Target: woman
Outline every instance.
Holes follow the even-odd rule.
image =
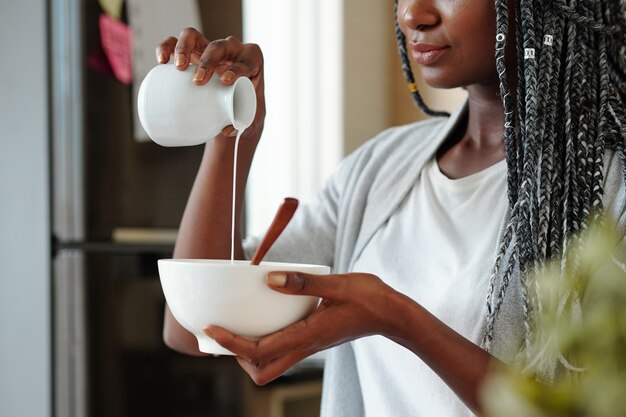
[[[478,0],[397,0],[397,35],[405,72],[416,103],[428,114],[442,117],[384,131],[347,158],[312,204],[302,207],[268,256],[272,259],[333,265],[333,275],[319,276],[278,272],[268,275],[268,285],[279,292],[322,296],[323,304],[307,319],[254,343],[211,325],[206,333],[238,356],[238,362],[257,384],[266,384],[308,355],[332,347],[327,356],[322,415],[462,416],[481,411],[480,389],[492,361],[511,362],[532,337],[533,282],[528,274],[537,261],[560,257],[571,235],[586,226],[592,209],[601,208],[619,220],[619,229],[624,231],[626,195],[624,183],[626,68],[624,45],[626,22],[622,0],[534,1]],[[182,222],[174,256],[189,258],[229,258],[230,177],[233,151],[232,128],[227,128],[208,144]],[[198,63],[194,82],[202,86],[215,71],[227,85],[240,76],[249,76],[257,89],[258,109],[254,124],[246,131],[240,145],[238,181],[243,185],[264,125],[263,58],[259,47],[230,38],[211,42],[195,30],[187,28],[178,39],[170,37],[156,49],[159,63],[166,63],[173,54],[177,69],[186,69],[190,63]],[[451,117],[426,108],[415,88],[406,49],[407,44],[427,83],[438,88],[465,87],[469,97]],[[184,330],[167,310],[164,329],[166,344],[182,352],[200,355],[195,338]],[[258,241],[252,238],[236,246],[238,258],[249,257]],[[244,192],[239,191],[236,208],[240,210]]]

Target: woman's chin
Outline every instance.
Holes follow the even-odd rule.
[[[437,89],[451,89],[459,87],[463,87],[464,85],[463,83],[459,83],[458,80],[453,80],[445,77],[439,76],[428,76],[427,74],[423,74],[423,81],[430,87]]]

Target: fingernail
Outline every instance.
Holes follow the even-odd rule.
[[[176,56],[176,66],[181,66],[185,64],[185,56],[182,54],[180,54]]]
[[[159,63],[163,63],[167,62],[167,54],[163,52],[160,52],[158,56],[158,59]]]
[[[228,137],[236,137],[238,133],[238,131],[236,130],[231,131],[228,135]]]
[[[214,335],[213,334],[208,327],[202,330],[209,336],[209,337],[214,338]]]
[[[196,72],[193,80],[194,82],[201,81],[205,78],[206,74],[207,71],[205,69],[201,68],[199,68]]]
[[[231,71],[227,71],[223,73],[221,77],[221,80],[228,83],[233,81],[234,77],[234,73]]]
[[[278,287],[283,287],[286,285],[287,279],[287,275],[286,273],[278,272],[272,272],[267,275],[267,283],[269,286]]]

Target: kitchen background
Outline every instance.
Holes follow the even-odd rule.
[[[255,387],[231,358],[191,358],[169,351],[160,339],[163,302],[156,269],[156,259],[171,256],[177,226],[202,152],[202,147],[165,149],[143,139],[135,118],[135,90],[141,78],[136,66],[132,79],[111,73],[103,47],[102,3],[96,0],[1,0],[0,5],[0,50],[4,58],[0,71],[0,415],[13,417],[238,416],[314,416],[319,410],[321,371],[319,360],[303,365],[266,387]],[[393,35],[393,3],[376,0],[251,0],[237,1],[203,0],[182,2],[128,0],[115,21],[128,23],[136,43],[132,53],[136,64],[153,58],[155,42],[146,39],[155,29],[145,25],[147,15],[170,22],[181,20],[180,28],[199,23],[210,39],[233,35],[261,45],[265,52],[268,108],[267,127],[252,172],[247,197],[246,226],[251,233],[263,232],[281,198],[289,194],[306,201],[345,155],[385,127],[419,119],[402,78]],[[433,107],[451,109],[461,100],[462,92],[423,92]],[[268,158],[279,150],[285,163],[279,167]],[[150,47],[139,49],[140,40]]]

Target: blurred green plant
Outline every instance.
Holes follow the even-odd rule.
[[[611,222],[595,222],[583,235],[571,240],[563,260],[542,265],[530,278],[529,284],[536,296],[531,303],[533,310],[533,338],[514,365],[503,369],[496,369],[485,385],[483,398],[487,416],[494,417],[612,417],[626,416],[626,251]]]

